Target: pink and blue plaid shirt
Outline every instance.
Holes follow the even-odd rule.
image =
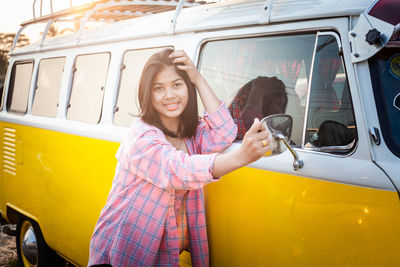
[[[91,239],[89,260],[88,265],[101,264],[110,264],[114,266],[179,266],[179,246],[180,238],[177,230],[175,210],[175,190],[188,190],[188,195],[186,201],[186,213],[189,235],[192,266],[208,266],[209,262],[208,245],[203,194],[203,187],[214,180],[212,173],[213,163],[217,154],[232,143],[237,133],[237,128],[224,104],[222,104],[214,114],[206,114],[200,121],[195,137],[185,140],[189,154],[177,150],[166,140],[165,136],[161,130],[145,123],[140,119],[135,120],[131,126],[129,133],[122,143],[116,155],[118,161],[116,172],[106,205],[102,210]]]

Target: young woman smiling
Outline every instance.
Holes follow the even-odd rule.
[[[237,133],[237,128],[224,104],[220,101],[184,51],[167,49],[153,55],[147,62],[144,68],[139,85],[139,100],[141,111],[140,117],[133,122],[128,135],[122,143],[117,153],[118,162],[113,183],[107,202],[100,215],[91,240],[90,249],[89,265],[138,266],[179,266],[179,254],[184,250],[191,251],[192,266],[208,266],[208,248],[202,188],[207,184],[232,171],[258,159],[269,150],[268,134],[257,118],[245,136],[239,150],[221,154],[220,152],[232,143]],[[198,117],[196,87],[206,111],[203,118]]]

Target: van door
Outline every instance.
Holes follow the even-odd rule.
[[[351,47],[351,57],[358,80],[367,126],[371,141],[371,158],[387,175],[396,187],[400,195],[400,72],[400,19],[399,15],[400,9],[400,2],[388,0],[371,1],[370,5],[356,20],[352,20],[354,24],[348,34]]]
[[[347,72],[341,54],[341,44],[336,32],[310,32],[301,34],[264,36],[209,41],[203,45],[200,54],[199,68],[212,87],[228,106],[239,130],[237,140],[229,149],[238,149],[244,134],[255,117],[261,118],[278,111],[289,115],[294,119],[290,142],[305,165],[296,171],[293,166],[293,156],[287,151],[275,157],[264,157],[249,166],[237,170],[206,187],[206,204],[211,266],[395,266],[399,234],[400,207],[397,193],[387,176],[371,161],[367,143],[369,139],[357,127],[363,124],[362,114],[354,112],[354,103],[358,100],[356,88],[350,90]],[[285,95],[280,94],[279,89],[281,81],[285,88]]]
[[[370,104],[369,111],[374,114],[373,119],[369,120],[371,137],[374,142],[372,148],[374,152],[374,160],[388,175],[396,186],[400,191],[400,32],[396,32],[386,46],[371,58],[368,61],[368,66],[371,79],[372,91],[364,92],[364,95],[369,95]],[[376,114],[378,118],[375,120]],[[362,65],[360,68],[362,72]]]

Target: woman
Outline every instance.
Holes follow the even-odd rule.
[[[240,149],[229,153],[218,154],[236,138],[237,129],[227,109],[216,96],[184,51],[175,51],[167,49],[153,55],[145,64],[139,86],[139,100],[141,111],[140,117],[132,123],[128,136],[122,143],[117,153],[118,162],[113,185],[92,236],[90,247],[89,265],[109,264],[115,266],[179,266],[179,253],[184,250],[190,250],[193,266],[208,266],[208,248],[202,187],[227,173],[258,159],[269,150],[268,134],[257,119],[244,138]],[[197,99],[195,85],[206,110],[204,118],[199,119],[197,114]]]

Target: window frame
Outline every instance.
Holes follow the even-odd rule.
[[[30,92],[32,85],[33,74],[35,69],[35,61],[32,57],[31,59],[18,60],[14,62],[12,66],[11,71],[9,82],[9,85],[7,89],[7,95],[6,93],[7,99],[5,100],[6,102],[6,112],[19,115],[23,115],[27,114],[29,103]],[[30,80],[28,90],[28,95],[25,110],[26,111],[22,112],[11,110],[12,99],[14,92],[16,66],[18,65],[22,65],[23,64],[32,64],[32,68],[30,76]],[[3,93],[4,95],[5,88],[4,86]]]
[[[112,53],[109,51],[100,51],[92,53],[76,54],[73,61],[71,73],[70,78],[70,82],[68,90],[68,95],[66,99],[65,119],[70,121],[74,121],[84,123],[89,123],[95,125],[100,123],[102,119],[103,114],[104,100],[107,81],[111,65],[112,57]],[[68,118],[69,109],[71,105],[71,103],[76,76],[76,71],[78,70],[76,66],[77,61],[79,57],[86,56],[95,55],[99,55],[102,54],[106,54],[110,57],[108,57],[108,62],[106,70],[106,74],[105,76],[102,96],[100,109],[99,116],[96,122],[88,121],[85,120]]]
[[[358,143],[358,138],[359,134],[357,125],[357,121],[352,97],[350,87],[348,76],[348,72],[346,68],[345,59],[343,55],[343,50],[341,41],[339,36],[337,32],[331,31],[317,31],[316,36],[314,50],[312,60],[311,68],[309,76],[309,83],[307,86],[307,97],[305,117],[304,121],[303,130],[301,149],[309,151],[328,153],[332,153],[349,154],[353,152],[356,148]],[[331,36],[335,37],[338,47],[339,55],[341,59],[343,68],[346,75],[346,81],[349,87],[349,95],[352,111],[353,113],[356,132],[356,136],[354,140],[350,144],[343,146],[312,147],[305,147],[306,136],[307,126],[309,114],[309,104],[311,92],[311,88],[313,80],[313,72],[314,74],[316,52],[319,39],[319,36]]]
[[[55,56],[57,57],[41,58],[39,61],[37,71],[37,77],[35,83],[33,95],[32,100],[32,109],[31,111],[32,115],[37,116],[44,117],[53,118],[57,117],[59,102],[60,98],[62,81],[65,74],[65,69],[67,61],[67,56]],[[57,89],[59,89],[57,101],[57,109],[56,113],[54,117],[53,116],[38,114],[33,114],[33,109],[35,101],[36,94],[37,92],[40,72],[41,62],[44,60],[61,59],[63,58],[64,59],[64,63],[63,70],[60,81],[59,88]]]
[[[196,67],[200,70],[200,60],[202,56],[202,52],[207,43],[215,41],[227,41],[231,40],[242,39],[266,37],[293,36],[307,34],[316,34],[315,42],[313,50],[312,59],[308,76],[307,92],[303,126],[300,146],[294,148],[297,149],[301,149],[306,151],[319,152],[346,156],[347,155],[352,153],[356,150],[359,140],[359,131],[357,125],[357,120],[354,108],[354,101],[351,93],[348,73],[346,66],[346,61],[342,52],[343,48],[339,34],[333,30],[309,29],[311,30],[292,31],[273,33],[258,33],[247,35],[228,36],[212,38],[208,38],[202,41],[199,47],[199,51],[197,55],[197,63]],[[352,110],[354,117],[354,121],[356,129],[356,137],[354,141],[346,147],[347,146],[338,146],[319,148],[309,148],[305,147],[306,128],[309,114],[309,101],[311,90],[312,81],[313,77],[312,77],[315,65],[315,58],[319,35],[320,36],[327,35],[335,37],[338,48],[339,54],[344,71],[346,75],[346,81],[348,85],[349,95]],[[242,143],[242,140],[238,140],[234,142]],[[344,149],[346,153],[343,153]]]
[[[4,78],[3,84],[3,88],[1,93],[0,106],[0,111],[3,111],[4,107],[5,97],[6,99],[7,94],[6,90],[8,87],[9,81],[10,80],[6,78],[9,77],[10,68],[9,65],[8,65],[6,71]],[[8,64],[8,61],[7,63]]]

